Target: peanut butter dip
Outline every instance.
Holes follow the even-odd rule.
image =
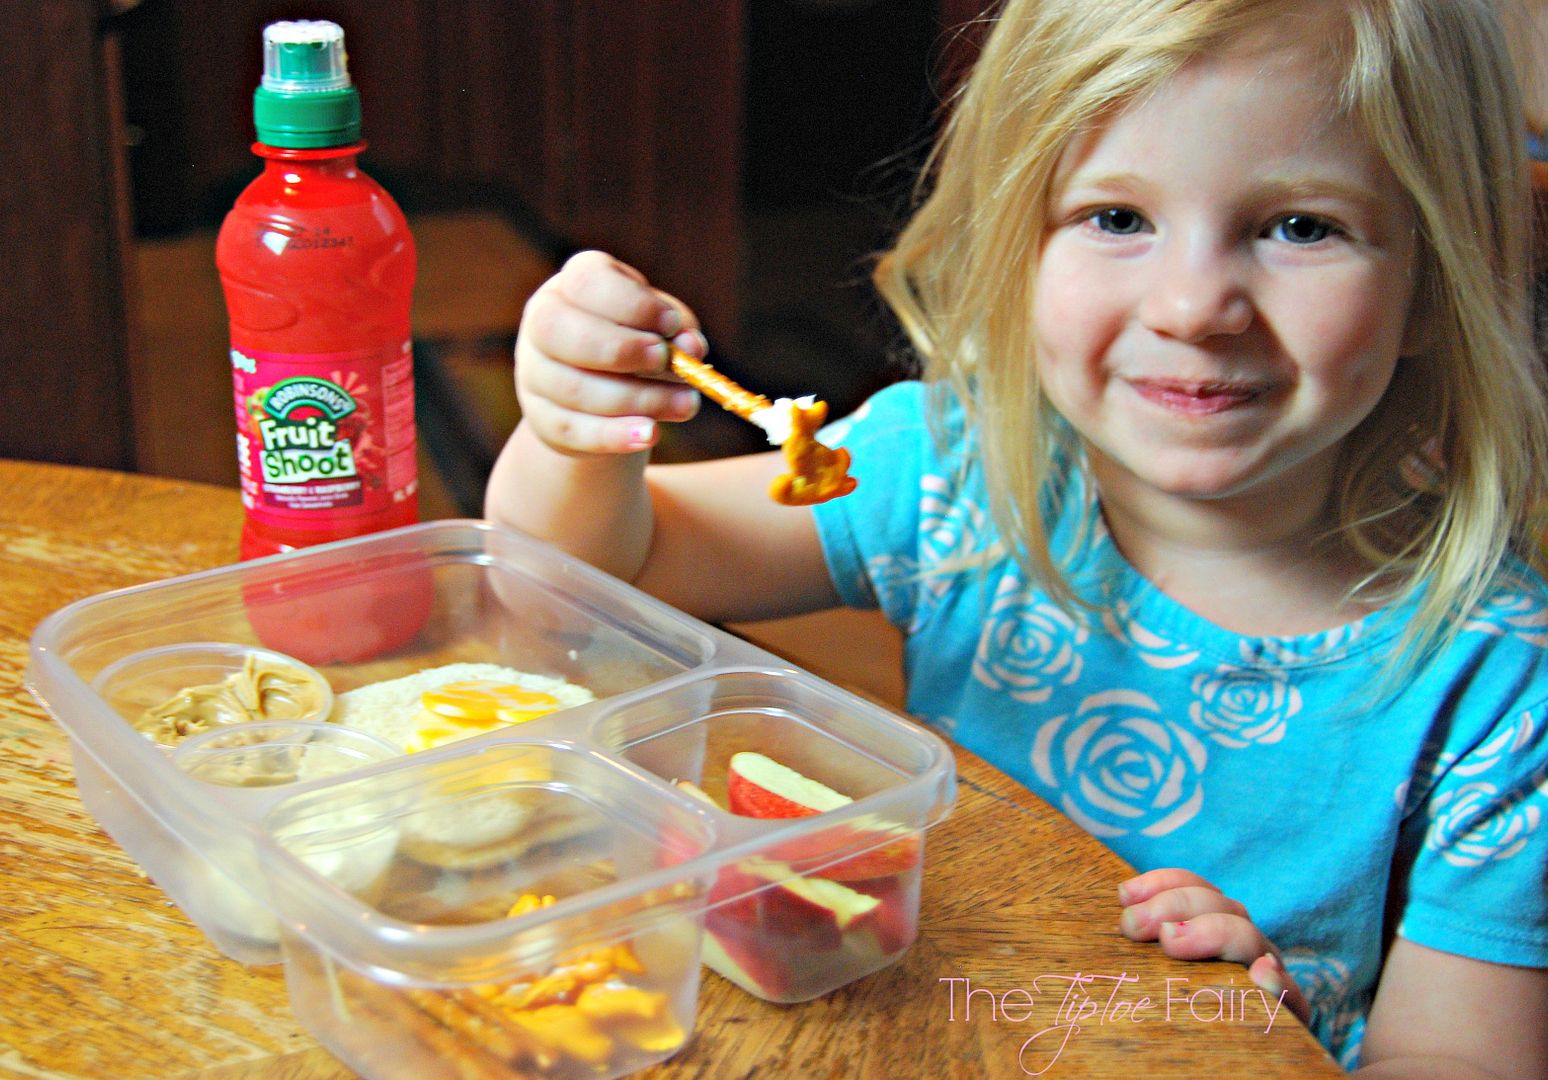
[[[323,702],[315,680],[298,668],[249,653],[240,670],[233,672],[220,682],[187,687],[163,703],[146,709],[134,726],[156,742],[171,746],[191,735],[219,726],[254,721],[295,720],[318,714]]]

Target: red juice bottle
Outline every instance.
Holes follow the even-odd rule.
[[[417,253],[403,213],[388,193],[356,166],[362,149],[360,98],[349,77],[341,27],[328,21],[271,23],[264,31],[264,74],[254,97],[254,117],[263,172],[242,192],[219,231],[215,255],[228,309],[242,502],[246,516],[239,553],[245,559],[414,523],[418,516],[410,312]]]
[[[254,96],[255,153],[265,160],[263,171],[242,193],[222,224],[215,251],[228,311],[244,525],[239,552],[243,560],[414,523],[418,520],[415,416],[409,316],[417,253],[404,217],[394,200],[356,165],[362,149],[360,99],[348,75],[341,27],[329,21],[275,22],[264,30],[264,74]],[[361,561],[347,581],[318,582],[302,574],[252,578],[242,587],[248,620],[262,643],[313,664],[361,661],[399,648],[418,636],[435,600],[431,575],[411,554]]]

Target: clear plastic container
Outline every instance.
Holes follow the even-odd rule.
[[[150,737],[171,748],[199,729],[174,731],[171,724],[147,722],[147,713],[180,700],[188,706],[190,691],[202,691],[208,699],[210,690],[241,683],[213,708],[204,710],[211,727],[254,720],[299,722],[326,721],[333,707],[333,687],[318,671],[291,657],[260,647],[227,642],[188,642],[158,646],[131,654],[107,666],[92,680],[92,688],[123,718],[142,730],[151,728]]]
[[[463,1057],[489,1075],[621,1075],[672,1054],[691,1033],[699,959],[762,999],[785,1002],[812,999],[896,961],[916,937],[925,829],[950,811],[956,784],[950,749],[926,730],[518,533],[483,522],[432,522],[89,598],[49,616],[34,634],[28,684],[69,735],[83,803],[227,956],[252,964],[283,959],[298,1019],[366,1078],[453,1076]],[[376,611],[399,583],[432,603],[413,640],[351,661],[314,665],[336,694],[452,662],[490,662],[587,686],[597,700],[423,751],[249,785],[230,776],[185,771],[220,731],[171,754],[145,737],[92,686],[102,672],[137,652],[197,641],[286,649],[273,630],[288,625],[286,603],[310,618],[368,594]],[[769,757],[842,795],[838,806],[793,817],[742,817],[727,810],[732,758],[751,753]],[[546,1005],[534,987],[571,985]],[[315,642],[319,624],[302,622],[299,643]]]

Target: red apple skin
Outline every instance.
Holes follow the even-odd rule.
[[[921,858],[921,845],[919,836],[908,836],[834,864],[815,872],[815,876],[848,883],[884,877],[905,872],[919,865]]]
[[[731,813],[741,816],[763,819],[789,819],[816,815],[819,811],[767,790],[733,770],[728,773],[727,789],[728,807]]]
[[[798,871],[809,872],[812,876],[840,882],[863,881],[903,873],[921,864],[922,844],[919,834],[905,834],[892,841],[826,866],[817,867],[818,863],[830,860],[835,850],[865,844],[867,830],[846,827],[784,842],[771,852],[771,856],[791,863]],[[872,835],[871,842],[881,838]]]
[[[876,909],[871,907],[857,915],[847,917],[799,890],[799,886],[781,884],[765,890],[760,896],[762,900],[762,927],[770,939],[770,944],[781,954],[793,948],[801,948],[821,952],[836,950],[842,946],[844,934],[853,926],[861,922]],[[856,901],[873,898],[848,890]]]
[[[724,977],[736,983],[757,996],[771,1000],[781,1000],[791,991],[792,975],[790,967],[768,949],[759,939],[759,934],[733,924],[705,930],[704,961]]]
[[[919,875],[896,875],[871,881],[854,883],[852,887],[882,901],[867,920],[868,927],[874,933],[879,950],[886,955],[899,954],[908,948],[917,937],[917,923]]]
[[[763,892],[767,891],[765,880],[746,873],[734,864],[721,867],[707,897],[708,914],[707,924],[713,926],[734,924],[755,929],[761,926],[763,921]]]
[[[761,870],[737,865],[722,868],[709,894],[708,927],[722,931],[734,925],[751,934],[751,940],[770,956],[778,959],[798,950],[822,952],[840,948],[845,930],[875,910],[865,902],[872,898],[843,886],[851,911],[840,912],[811,897],[816,891],[795,878],[779,880],[790,868],[776,864]]]
[[[727,785],[728,807],[732,813],[755,818],[782,819],[811,816],[828,809],[834,809],[852,802],[850,798],[802,775],[794,770],[756,752],[740,752],[732,756],[728,768]]]
[[[707,898],[704,962],[757,996],[773,1001],[804,1001],[859,973],[865,955],[888,962],[908,948],[916,937],[922,842],[920,834],[897,827],[878,829],[846,824],[778,845],[777,850],[721,868]],[[768,820],[805,818],[845,805],[852,800],[755,753],[736,754],[727,773],[727,809],[738,815]],[[879,841],[880,845],[820,869],[811,869],[837,851]],[[678,789],[709,804],[715,803],[692,782],[678,781]],[[749,762],[748,776],[736,765]]]

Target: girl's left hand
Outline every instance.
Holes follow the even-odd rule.
[[[1263,992],[1279,997],[1304,1024],[1309,1020],[1309,1009],[1306,999],[1285,969],[1276,947],[1252,922],[1244,906],[1195,873],[1176,868],[1161,868],[1144,873],[1119,885],[1119,899],[1124,908],[1119,925],[1124,935],[1135,941],[1158,941],[1169,957],[1192,960],[1219,959],[1247,965],[1249,980]]]

